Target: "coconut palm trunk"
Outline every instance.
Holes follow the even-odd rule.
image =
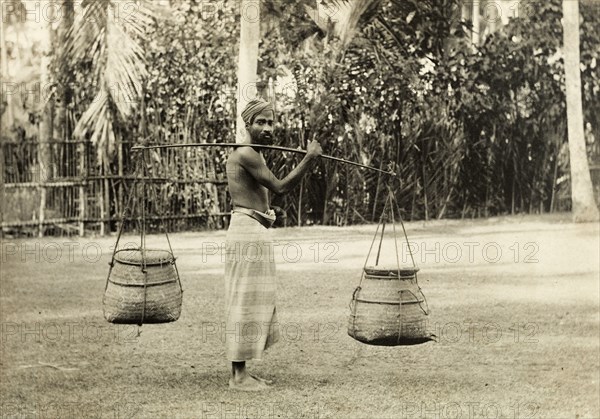
[[[568,138],[571,180],[572,214],[575,222],[598,221],[599,213],[594,199],[593,190],[585,146],[584,129],[581,90],[579,32],[579,1],[563,0],[563,42],[567,106]]]
[[[472,2],[472,37],[473,51],[477,51],[480,43],[480,32],[481,28],[480,19],[480,6],[479,1],[476,0]]]
[[[260,33],[260,14],[259,1],[255,0],[242,0],[240,9],[241,13],[240,47],[239,51],[238,70],[238,87],[237,110],[236,137],[236,142],[244,142],[246,135],[245,124],[241,117],[241,113],[246,104],[251,100],[256,92],[257,72],[258,48]]]
[[[38,216],[39,223],[38,228],[38,237],[43,237],[44,231],[44,225],[47,202],[46,203],[47,190],[44,183],[53,177],[50,154],[52,146],[51,145],[54,135],[54,114],[55,108],[53,99],[41,97],[42,102],[39,129],[38,156],[38,175],[35,181],[40,183],[41,187],[40,192],[40,200]],[[43,22],[46,35],[43,39],[42,46],[42,54],[40,66],[40,72],[41,86],[47,86],[51,80],[49,72],[50,55],[54,42],[54,33],[51,22],[55,19],[54,12],[56,4],[52,1],[45,0],[42,3],[45,8],[49,6],[50,15],[48,21]]]

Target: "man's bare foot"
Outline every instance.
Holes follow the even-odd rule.
[[[268,384],[267,386],[266,380],[258,379],[248,374],[243,375],[230,378],[229,383],[230,390],[231,389],[242,391],[250,391],[248,392],[257,391],[262,391],[268,389]]]
[[[249,374],[251,377],[267,385],[271,385],[273,384],[273,380],[265,379],[252,374]]]

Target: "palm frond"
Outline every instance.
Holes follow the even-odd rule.
[[[146,28],[151,22],[148,18],[147,23],[141,23],[144,18],[140,13],[140,19],[132,19],[125,21],[131,23],[123,24],[117,19],[108,19],[106,29],[107,33],[106,42],[106,66],[104,70],[105,81],[110,88],[111,96],[121,116],[126,117],[130,116],[136,105],[136,99],[142,95],[142,82],[147,73],[144,57],[144,52],[139,41],[143,38]],[[109,11],[114,14],[114,9]]]
[[[145,1],[136,1],[125,4],[115,0],[88,0],[81,3],[82,13],[77,13],[74,23],[68,32],[68,42],[65,50],[68,56],[62,61],[66,67],[78,63],[89,63],[92,69],[90,80],[90,85],[96,88],[96,98],[89,106],[78,121],[74,131],[75,136],[89,136],[90,140],[100,149],[110,154],[114,148],[115,132],[113,125],[116,117],[127,118],[132,114],[142,93],[142,83],[147,73],[142,44],[147,29],[152,22],[152,11]],[[115,109],[118,115],[113,114]]]

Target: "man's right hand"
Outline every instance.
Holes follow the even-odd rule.
[[[321,156],[323,152],[320,144],[317,140],[313,140],[308,144],[307,151],[307,156],[310,157],[317,157]]]

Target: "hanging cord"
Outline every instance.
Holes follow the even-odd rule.
[[[418,283],[417,271],[410,245],[405,228],[398,203],[390,187],[390,197],[391,201],[395,204],[399,218],[406,241],[409,252],[414,270],[414,278],[418,291],[422,298],[422,300],[409,290],[404,290],[411,293],[419,304],[419,306],[426,316],[429,314],[429,309],[427,301],[425,296],[422,292],[421,288]],[[400,280],[400,271],[399,260],[398,263],[398,277]],[[422,302],[426,303],[425,304],[426,308],[423,308]],[[397,247],[396,249],[397,257],[398,257]],[[396,241],[396,234],[395,239]],[[393,214],[393,208],[392,211]]]
[[[126,220],[127,213],[132,213],[132,203],[134,198],[137,194],[136,192],[139,182],[139,175],[141,168],[141,161],[139,158],[136,163],[136,168],[134,174],[134,178],[129,196],[125,206],[121,212],[120,220],[120,224],[118,232],[111,259],[109,263],[109,270],[105,287],[105,293],[108,286],[110,275],[114,266],[115,257],[118,250],[118,244],[123,233]]]
[[[399,208],[399,205],[392,192],[392,198],[394,202],[397,209],[399,220],[401,224],[406,241],[408,250],[410,255],[413,267],[417,268],[416,267],[410,244],[408,240],[407,234],[406,231],[401,214],[401,212]]]
[[[121,222],[118,233],[111,260],[109,263],[110,266],[105,287],[106,292],[115,260],[119,242],[123,232],[127,214],[132,215],[132,202],[135,197],[139,197],[138,188],[141,187],[142,191],[140,200],[141,204],[140,215],[142,216],[138,219],[138,223],[140,230],[140,252],[142,256],[141,267],[141,271],[144,275],[143,291],[144,295],[141,317],[138,326],[142,326],[145,319],[145,315],[147,304],[148,272],[147,273],[148,259],[146,244],[146,211],[145,204],[148,200],[145,199],[146,191],[146,181],[148,177],[145,152],[148,150],[143,150],[138,157],[136,161],[136,167],[131,191],[126,204],[121,213]],[[175,260],[171,243],[167,231],[166,227],[163,223],[161,226],[166,237],[169,248],[170,255],[172,256],[170,263],[174,266],[180,291],[183,292],[181,283]],[[150,192],[154,195],[154,200],[149,202],[159,202],[155,189],[151,187]],[[138,327],[138,336],[141,334],[140,330]]]
[[[379,217],[379,223],[377,224],[377,228],[373,236],[373,240],[371,240],[371,247],[369,247],[369,253],[367,253],[367,257],[363,266],[363,271],[358,284],[359,288],[362,283],[362,281],[365,275],[365,268],[367,267],[367,263],[369,263],[369,255],[370,257],[373,250],[373,246],[377,238],[377,234],[379,231],[379,226],[383,225],[381,237],[383,241],[383,228],[385,228],[385,210],[387,206],[387,200],[386,205],[381,213],[381,217]],[[381,251],[381,242],[380,240],[378,253],[377,259],[379,259],[379,251]]]
[[[394,241],[395,247],[395,251],[397,263],[398,273],[398,279],[400,279],[400,266],[399,255],[397,239],[397,235],[395,225],[395,220],[393,204],[394,198],[393,193],[390,188],[389,192],[389,196],[388,198],[390,201],[390,205],[391,221],[393,229]],[[414,260],[413,262],[413,267],[414,265]]]
[[[147,267],[146,244],[146,231],[145,208],[146,182],[145,178],[147,173],[146,161],[145,154],[146,150],[141,152],[142,172],[142,179],[141,183],[142,187],[141,206],[141,230],[140,249],[142,256],[142,264],[141,271],[143,274],[144,279],[143,296],[143,302],[141,318],[137,326],[142,326],[144,321],[147,302],[147,284],[148,278]]]
[[[398,215],[403,231],[410,257],[412,262],[413,268],[416,268],[416,266],[406,231],[401,214],[401,211],[393,190],[393,186],[397,189],[401,189],[401,180],[399,176],[397,176],[392,179],[391,183],[387,185],[388,191],[388,197],[391,201],[391,206],[395,206],[397,211]],[[390,162],[390,167],[394,168],[393,166]]]
[[[411,251],[406,232],[401,215],[399,206],[392,189],[388,185],[388,199],[390,203],[391,221],[394,233],[394,240],[397,264],[397,271],[398,281],[402,281],[396,230],[395,227],[395,223],[394,206],[395,206],[409,250],[409,252],[413,266],[415,282],[419,293],[423,298],[421,299],[409,289],[401,289],[398,291],[399,305],[398,303],[399,309],[398,318],[403,320],[403,303],[404,305],[403,294],[405,292],[412,295],[425,315],[428,315],[428,307],[426,311],[421,304],[427,301],[418,284],[417,277],[417,271],[413,256]],[[400,344],[403,333],[403,322],[400,320],[398,325],[397,344]]]
[[[146,233],[145,210],[146,180],[145,182],[146,172],[146,157],[145,159],[146,149],[141,154],[142,175],[141,182],[142,189],[141,200],[141,225],[140,246],[141,251],[142,249],[143,262],[144,260],[144,255],[143,251],[146,247],[146,239],[145,235]]]
[[[395,251],[397,263],[397,273],[399,284],[402,284],[401,279],[401,271],[399,259],[399,254],[397,240],[397,234],[395,226],[394,205],[393,206],[394,198],[394,194],[390,186],[388,186],[388,199],[390,203],[391,222],[393,227],[394,242],[395,246]],[[399,289],[398,294],[399,301],[398,308],[399,311],[398,318],[403,319],[403,297],[402,299],[404,289]],[[397,340],[397,344],[399,344],[402,336],[402,328],[403,324],[401,320],[399,321],[398,327]]]
[[[107,290],[111,273],[114,266],[115,257],[117,252],[118,246],[124,227],[126,214],[130,211],[132,201],[135,193],[130,193],[129,197],[125,206],[121,211],[120,224],[116,241],[114,247],[111,259],[109,263],[109,270],[106,283],[104,293]],[[136,187],[135,180],[134,181],[134,187]]]
[[[379,231],[379,227],[382,226],[382,232],[377,255],[376,260],[376,267],[378,264],[385,227],[385,216],[388,204],[388,200],[386,200],[384,207],[377,226],[376,231],[373,237],[363,268],[358,286],[355,288],[350,305],[351,314],[353,319],[352,324],[353,333],[356,333],[356,328],[355,324],[356,320],[356,301],[360,292],[362,288],[362,282],[366,274],[366,269],[369,259],[371,253]]]
[[[164,223],[160,223],[161,229],[164,234],[165,234],[169,248],[169,251],[171,256],[171,260],[170,262],[173,266],[175,270],[177,278],[177,282],[179,286],[181,294],[183,291],[181,282],[176,263],[174,262],[176,261],[168,233],[166,223],[162,222]],[[158,209],[157,203],[160,202],[159,199],[158,194],[156,190],[155,185],[152,185],[151,192],[154,199],[151,201],[156,204]]]
[[[379,262],[380,255],[382,244],[383,239],[386,225],[385,218],[382,217],[383,219],[382,229],[381,236],[379,243],[378,251],[377,254],[376,259],[375,266],[378,266]],[[384,207],[384,213],[386,208],[388,207]]]
[[[166,226],[165,228],[163,225],[165,237],[166,236],[169,247],[169,251],[170,251],[172,257],[171,262],[175,269],[177,280],[180,290],[181,293],[183,293],[182,285],[181,282],[176,263],[175,264],[176,259],[173,253],[173,252],[168,234],[167,235]]]

